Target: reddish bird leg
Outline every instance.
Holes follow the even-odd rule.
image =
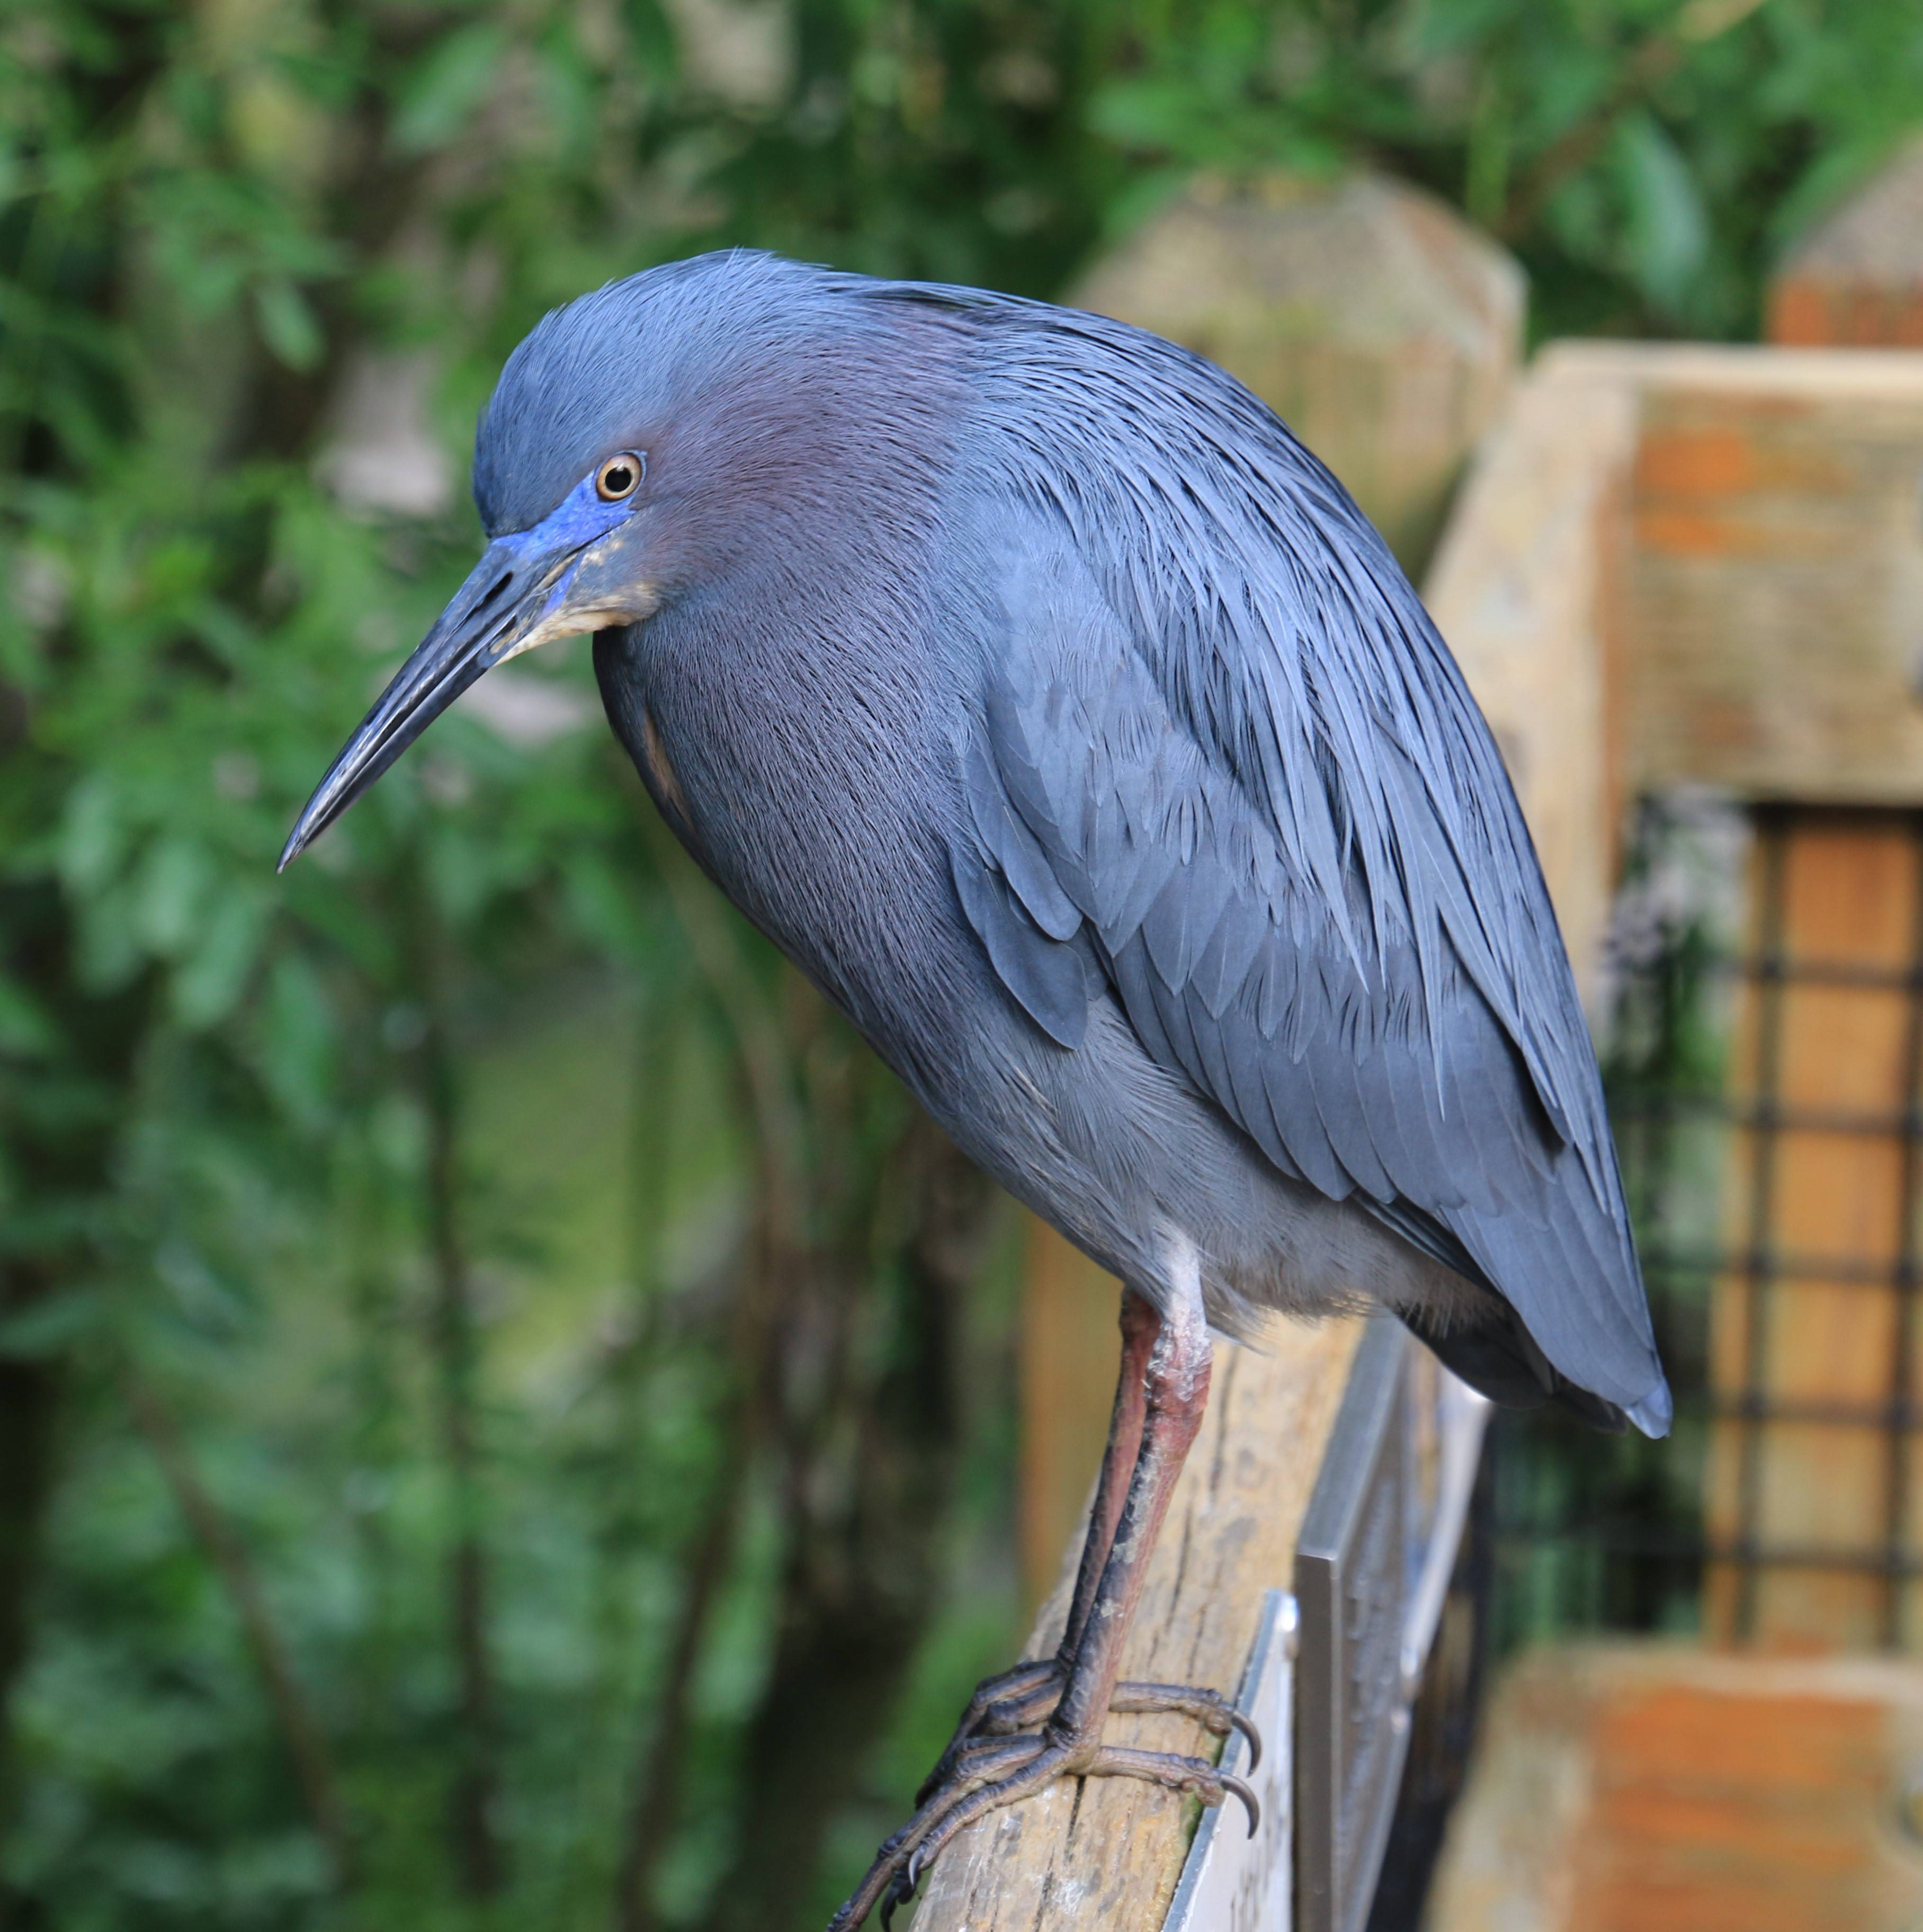
[[[1142,1778],[1218,1803],[1232,1790],[1249,1808],[1252,1830],[1256,1801],[1247,1786],[1202,1759],[1103,1745],[1100,1730],[1111,1709],[1185,1712],[1220,1735],[1248,1725],[1218,1693],[1186,1687],[1120,1682],[1121,1653],[1160,1528],[1206,1405],[1212,1360],[1192,1252],[1184,1244],[1187,1266],[1167,1317],[1132,1290],[1124,1293],[1122,1360],[1111,1431],[1062,1644],[1054,1658],[1022,1666],[980,1686],[908,1822],[885,1843],[864,1880],[832,1920],[830,1932],[852,1932],[879,1902],[886,1922],[951,1839],[982,1815],[1067,1776],[1124,1775]]]

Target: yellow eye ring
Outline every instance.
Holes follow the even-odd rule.
[[[636,452],[622,452],[605,460],[596,476],[596,494],[604,502],[619,502],[632,496],[639,487],[645,470],[645,459]]]

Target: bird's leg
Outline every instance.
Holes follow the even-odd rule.
[[[949,1780],[962,1748],[973,1737],[1007,1734],[1041,1721],[1054,1708],[1087,1626],[1141,1446],[1150,1353],[1162,1323],[1154,1305],[1133,1289],[1124,1288],[1120,1310],[1121,1354],[1111,1424],[1062,1639],[1053,1656],[1018,1665],[978,1684],[943,1756],[916,1794],[919,1805]],[[1124,1682],[1118,1684],[1110,1707],[1114,1712],[1176,1713],[1192,1717],[1220,1738],[1239,1728],[1250,1741],[1252,1769],[1262,1755],[1262,1741],[1252,1724],[1216,1692],[1172,1684]]]
[[[880,1901],[885,1922],[944,1846],[976,1818],[1068,1775],[1125,1775],[1145,1778],[1218,1804],[1232,1790],[1249,1807],[1252,1830],[1256,1803],[1247,1786],[1202,1760],[1170,1754],[1104,1748],[1100,1732],[1108,1712],[1118,1700],[1138,1708],[1227,1710],[1220,1695],[1178,1686],[1122,1686],[1118,1681],[1123,1646],[1144,1582],[1150,1553],[1205,1406],[1212,1364],[1193,1251],[1186,1245],[1174,1306],[1165,1317],[1149,1309],[1142,1331],[1148,1342],[1138,1422],[1128,1422],[1126,1388],[1119,1391],[1110,1453],[1126,1427],[1138,1432],[1133,1466],[1118,1502],[1108,1502],[1100,1486],[1089,1539],[1102,1534],[1108,1547],[1097,1559],[1084,1552],[1083,1575],[1095,1572],[1078,1617],[1072,1606],[1072,1652],[1064,1642],[1060,1694],[1040,1732],[1016,1737],[981,1736],[950,1745],[938,1788],[926,1790],[914,1816],[885,1844],[862,1882],[832,1922],[830,1932],[851,1932]],[[1130,1318],[1124,1314],[1124,1384],[1131,1379]],[[1002,1700],[1010,1703],[1036,1694],[1030,1689]]]
[[[1123,1643],[1146,1579],[1148,1563],[1187,1454],[1203,1419],[1212,1372],[1212,1357],[1197,1280],[1187,1294],[1178,1291],[1169,1312],[1160,1318],[1150,1351],[1140,1444],[1135,1466],[1058,1706],[1044,1729],[1056,1741],[1092,1741],[1116,1691]]]
[[[1087,1630],[1142,1450],[1155,1347],[1163,1328],[1162,1318],[1152,1302],[1132,1288],[1124,1287],[1120,1307],[1121,1352],[1111,1426],[1057,1661],[1064,1669],[1077,1652]]]
[[[1053,1656],[1022,1664],[978,1684],[942,1756],[916,1795],[918,1806],[953,1777],[962,1749],[974,1737],[1014,1732],[1046,1716],[1060,1697],[1076,1650],[1088,1622],[1141,1446],[1150,1358],[1162,1320],[1152,1304],[1131,1288],[1124,1288],[1120,1306],[1121,1353],[1110,1427],[1061,1642]]]

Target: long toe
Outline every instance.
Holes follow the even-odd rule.
[[[1205,1805],[1220,1804],[1229,1794],[1238,1797],[1246,1810],[1250,1836],[1252,1838],[1260,1826],[1260,1803],[1254,1791],[1246,1783],[1202,1759],[1131,1748],[1102,1747],[1082,1774],[1087,1776],[1114,1775],[1134,1778],[1199,1798]]]
[[[1066,1678],[1066,1664],[1059,1658],[1028,1662],[982,1681],[974,1691],[940,1759],[915,1796],[918,1808],[951,1782],[963,1748],[979,1736],[1006,1735],[1040,1724],[1053,1711]]]
[[[916,1794],[916,1804],[922,1805],[952,1779],[964,1748],[974,1738],[1012,1734],[1040,1726],[1052,1715],[1060,1698],[1069,1666],[1060,1659],[1024,1666],[982,1682],[941,1757]],[[1256,1724],[1220,1692],[1202,1687],[1126,1680],[1118,1685],[1108,1708],[1118,1714],[1174,1714],[1191,1718],[1219,1738],[1239,1730],[1249,1742],[1250,1772],[1260,1766],[1264,1744]]]
[[[1192,1796],[1212,1806],[1234,1795],[1246,1808],[1251,1837],[1260,1823],[1259,1802],[1249,1784],[1200,1757],[1102,1744],[1096,1738],[1059,1736],[1046,1729],[1039,1735],[957,1736],[944,1754],[940,1781],[925,1786],[914,1817],[884,1843],[862,1882],[832,1920],[828,1932],[853,1932],[878,1904],[884,1930],[947,1844],[980,1816],[1034,1794],[1061,1777],[1124,1775]],[[1259,1757],[1262,1744],[1252,1725],[1216,1693],[1178,1685],[1127,1682],[1118,1686],[1110,1708],[1119,1712],[1174,1712],[1195,1718],[1220,1736],[1240,1729],[1251,1742],[1251,1769]]]
[[[1218,1738],[1239,1730],[1250,1746],[1249,1771],[1258,1768],[1264,1752],[1262,1738],[1255,1723],[1219,1692],[1196,1687],[1126,1680],[1118,1685],[1108,1707],[1114,1713],[1170,1713],[1186,1715],[1198,1722]]]
[[[1026,1736],[1016,1738],[978,1741],[963,1756],[963,1771],[944,1790],[921,1808],[908,1825],[886,1842],[861,1884],[830,1922],[827,1932],[854,1932],[878,1902],[889,1917],[907,1899],[952,1838],[986,1813],[1025,1798],[1092,1762],[1096,1753],[1088,1746],[1048,1742],[1040,1736]]]
[[[913,1816],[884,1842],[860,1884],[831,1920],[828,1932],[854,1932],[878,1904],[884,1902],[888,1916],[912,1893],[920,1873],[926,1870],[931,1856],[925,1850],[930,1838],[941,1832],[946,1819],[985,1790],[999,1790],[1016,1778],[1045,1752],[1044,1739],[1033,1734],[1012,1738],[972,1739],[950,1747],[956,1766],[940,1790],[920,1803]]]
[[[1067,1666],[1060,1656],[1027,1661],[983,1679],[977,1684],[958,1725],[958,1732],[976,1726],[992,1708],[1010,1700],[1022,1699],[1052,1688],[1058,1694]]]

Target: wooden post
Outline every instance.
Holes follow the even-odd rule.
[[[1606,639],[1621,555],[1621,508],[1639,433],[1637,381],[1609,352],[1587,346],[1552,347],[1538,359],[1498,434],[1486,444],[1468,478],[1430,572],[1425,599],[1491,726],[1534,840],[1564,937],[1586,1000],[1594,993],[1614,881],[1613,835],[1621,808]]]
[[[1609,898],[1611,840],[1624,804],[1645,791],[1703,783],[1773,808],[1760,838],[1727,1098],[1737,1118],[1724,1178],[1722,1245],[1730,1258],[1712,1298],[1706,1532],[1725,1557],[1709,1568],[1705,1605],[1708,1631],[1727,1640],[1832,1644],[1923,1641],[1923,1597],[1910,1574],[1923,1508],[1916,1404],[1923,1390],[1923,1323],[1918,1320],[1919,1152],[1907,1122],[1918,1104],[1923,1021],[1909,990],[1923,944],[1923,355],[1566,344],[1544,355],[1467,485],[1434,573],[1431,605],[1496,728],[1538,839],[1578,969],[1594,961]]]
[[[1455,1815],[1423,1922],[1428,1932],[1910,1932],[1923,1914],[1923,1874],[1914,1846],[1922,1816],[1914,1768],[1923,1734],[1923,1676],[1910,1662],[1884,1659],[1731,1657],[1675,1642],[1574,1645],[1534,1651],[1519,1663],[1492,1700],[1473,1780]]]
[[[1218,1344],[1212,1400],[1156,1548],[1123,1666],[1127,1677],[1199,1683],[1234,1692],[1247,1657],[1264,1589],[1290,1585],[1297,1538],[1364,1324],[1347,1320],[1280,1328],[1270,1352]],[[1124,1778],[1067,1781],[982,1820],[945,1850],[914,1920],[917,1932],[1066,1932],[1070,1928],[1110,1927],[1147,1932],[1160,1926],[1174,1893],[1193,1818],[1193,1804],[1162,1790]],[[1190,1720],[1160,1716],[1112,1717],[1106,1734],[1114,1743],[1214,1756],[1215,1742]],[[1025,1655],[1048,1655],[1059,1640],[1072,1574],[1072,1548],[1054,1592],[1037,1618]]]

